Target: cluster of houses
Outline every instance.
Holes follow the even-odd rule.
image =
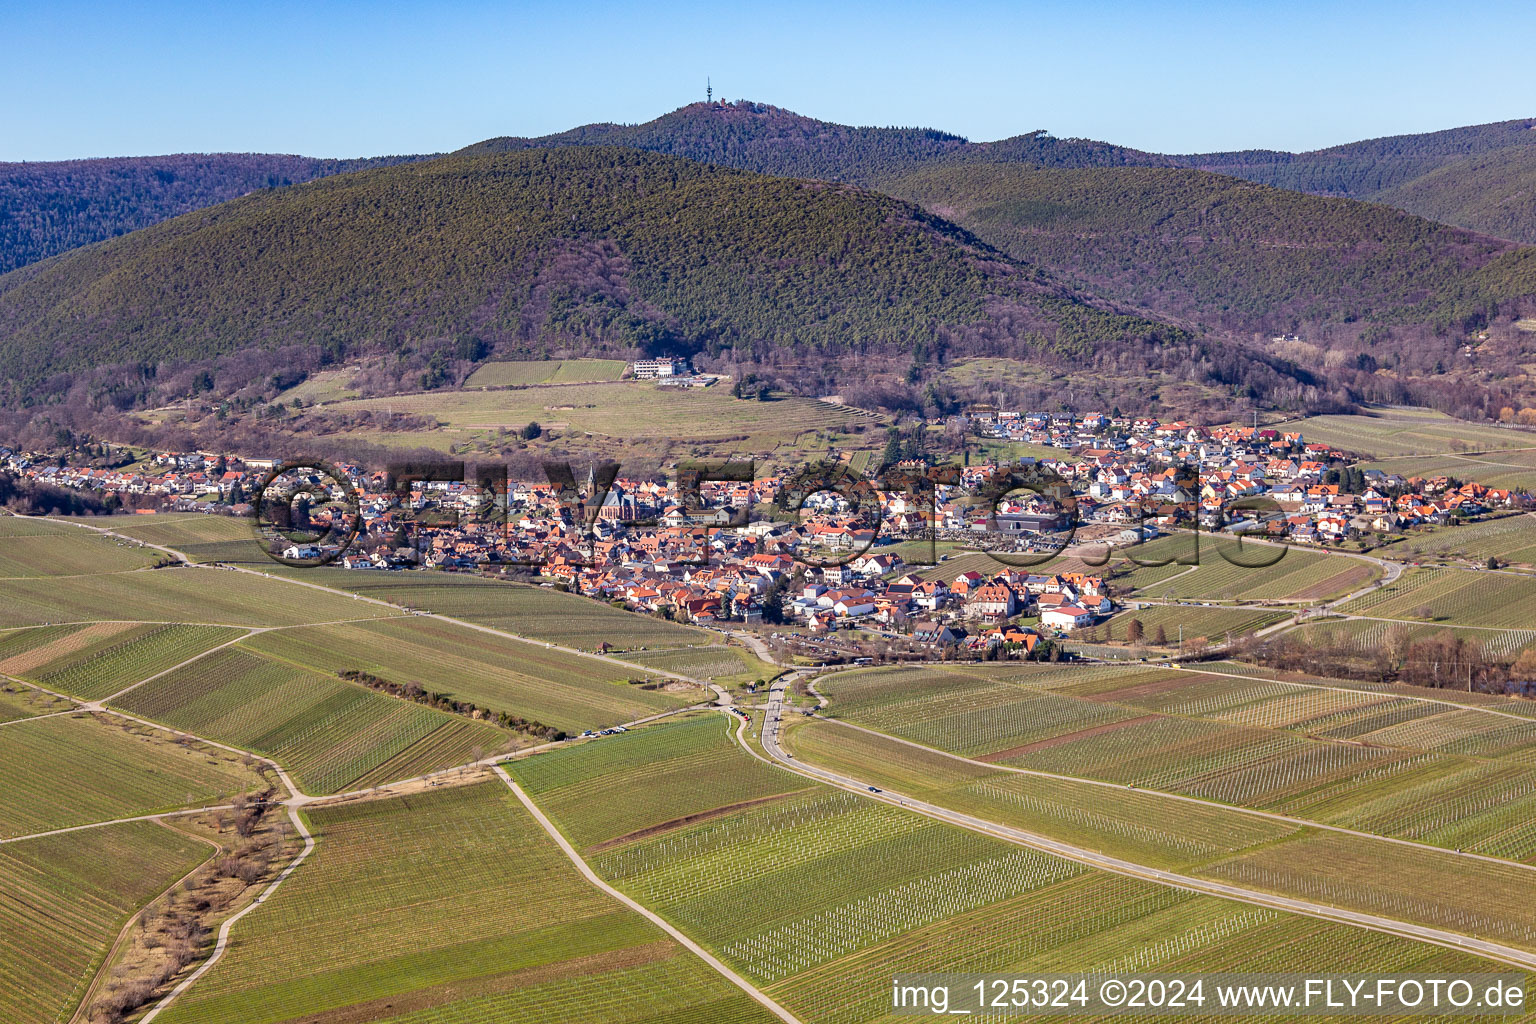
[[[880,521],[872,524],[831,491],[813,495],[797,518],[773,507],[785,482],[778,477],[701,484],[697,501],[683,501],[673,481],[620,478],[605,490],[591,477],[575,494],[544,482],[515,481],[493,498],[467,482],[412,482],[397,492],[387,474],[341,465],[358,497],[360,539],[338,559],[345,568],[374,570],[421,566],[477,572],[528,566],[552,584],[627,608],[693,622],[790,622],[819,634],[853,627],[937,645],[1010,643],[1032,650],[1042,633],[1065,633],[1092,625],[1116,609],[1101,577],[1002,567],[992,574],[913,572],[889,542],[925,536],[985,548],[999,539],[1033,550],[1070,520],[1062,501],[1018,492],[990,506],[974,497],[1004,466],[982,463],[960,467],[923,499],[908,490],[879,490]],[[1213,428],[1097,415],[1078,419],[983,410],[967,417],[971,431],[1063,449],[1061,456],[1029,460],[1069,484],[1074,522],[1099,527],[1096,542],[1128,545],[1198,518],[1205,528],[1258,530],[1295,541],[1332,542],[1511,507],[1527,500],[1523,494],[1445,479],[1406,479],[1374,470],[1344,474],[1345,454],[1292,433],[1235,426]],[[0,448],[0,467],[54,485],[122,495],[138,506],[248,514],[250,499],[273,463],[212,453],[163,453],[120,470],[80,468]],[[310,558],[325,551],[300,544],[284,554]],[[1039,624],[1027,630],[1013,621],[1023,616]]]

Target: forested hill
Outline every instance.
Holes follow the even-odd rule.
[[[857,187],[752,174],[634,150],[586,146],[490,156],[459,156],[338,176],[254,194],[0,276],[0,377],[12,380],[20,401],[45,377],[54,392],[70,386],[70,373],[87,374],[113,364],[162,365],[158,372],[228,353],[296,345],[338,356],[366,350],[401,352],[468,340],[474,350],[534,351],[551,344],[590,351],[735,350],[756,354],[789,347],[831,359],[857,351],[980,351],[1049,360],[1105,359],[1128,368],[1192,365],[1191,375],[1264,389],[1277,378],[1274,366],[1208,347],[1174,327],[1079,301],[1040,272],[979,245],[964,232],[910,204]]]
[[[258,190],[298,183],[333,174],[415,160],[422,157],[390,157],[338,160],[271,154],[182,154],[156,157],[94,159],[52,162],[0,163],[0,274],[76,247],[110,238]]]
[[[486,140],[459,151],[466,154],[509,152],[568,145],[621,145],[769,174],[868,183],[938,161],[1004,160],[1051,166],[1076,167],[1168,164],[1167,158],[1092,140],[1056,138],[1041,130],[992,143],[972,143],[959,136],[927,128],[854,127],[816,120],[768,104],[740,101],[692,104],[640,125],[594,124],[539,138],[506,137]]]
[[[1289,189],[1382,202],[1434,219],[1524,243],[1536,243],[1536,119],[1525,119],[1362,141],[1305,153],[1289,153],[1260,150],[1170,157],[1181,166],[1197,167]]]
[[[1229,332],[1288,332],[1304,324],[1307,336],[1349,341],[1380,327],[1423,328],[1420,333],[1442,338],[1443,344],[1419,350],[1432,364],[1465,333],[1461,325],[1536,292],[1536,277],[1514,244],[1435,223],[1387,206],[1289,191],[1196,170],[1165,168],[1046,169],[1009,164],[941,165],[881,183],[888,192],[920,203],[1012,255],[1047,268],[1084,289],[1127,303]],[[1403,354],[1394,347],[1380,357],[1394,361]]]

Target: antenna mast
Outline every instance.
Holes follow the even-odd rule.
[[[711,80],[707,75],[707,91],[706,89],[707,97],[707,103],[712,104],[712,84]]]

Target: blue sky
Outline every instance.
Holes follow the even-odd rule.
[[[758,99],[836,122],[933,126],[985,141],[1040,128],[1170,153],[1261,147],[1304,149],[1369,137],[1536,115],[1536,87],[1527,67],[1536,32],[1536,3],[1495,0],[1475,5],[1407,2],[1125,2],[767,3],[388,3],[306,2],[87,3],[64,0],[8,0],[0,6],[0,161],[197,151],[279,151],[332,157],[442,151],[497,134],[536,135],[598,120],[643,121],[702,96],[707,74],[721,97]]]

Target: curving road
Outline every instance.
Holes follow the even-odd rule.
[[[1068,859],[1083,865],[1199,893],[1369,929],[1474,953],[1522,968],[1536,969],[1536,953],[1434,928],[1269,893],[1141,865],[1010,826],[1005,826],[900,794],[877,789],[869,784],[801,761],[783,751],[779,741],[783,704],[783,687],[777,683],[771,692],[760,737],[765,753],[782,768],[868,798],[904,808],[944,822]],[[739,742],[755,757],[764,759],[746,743],[740,729],[736,730]]]

